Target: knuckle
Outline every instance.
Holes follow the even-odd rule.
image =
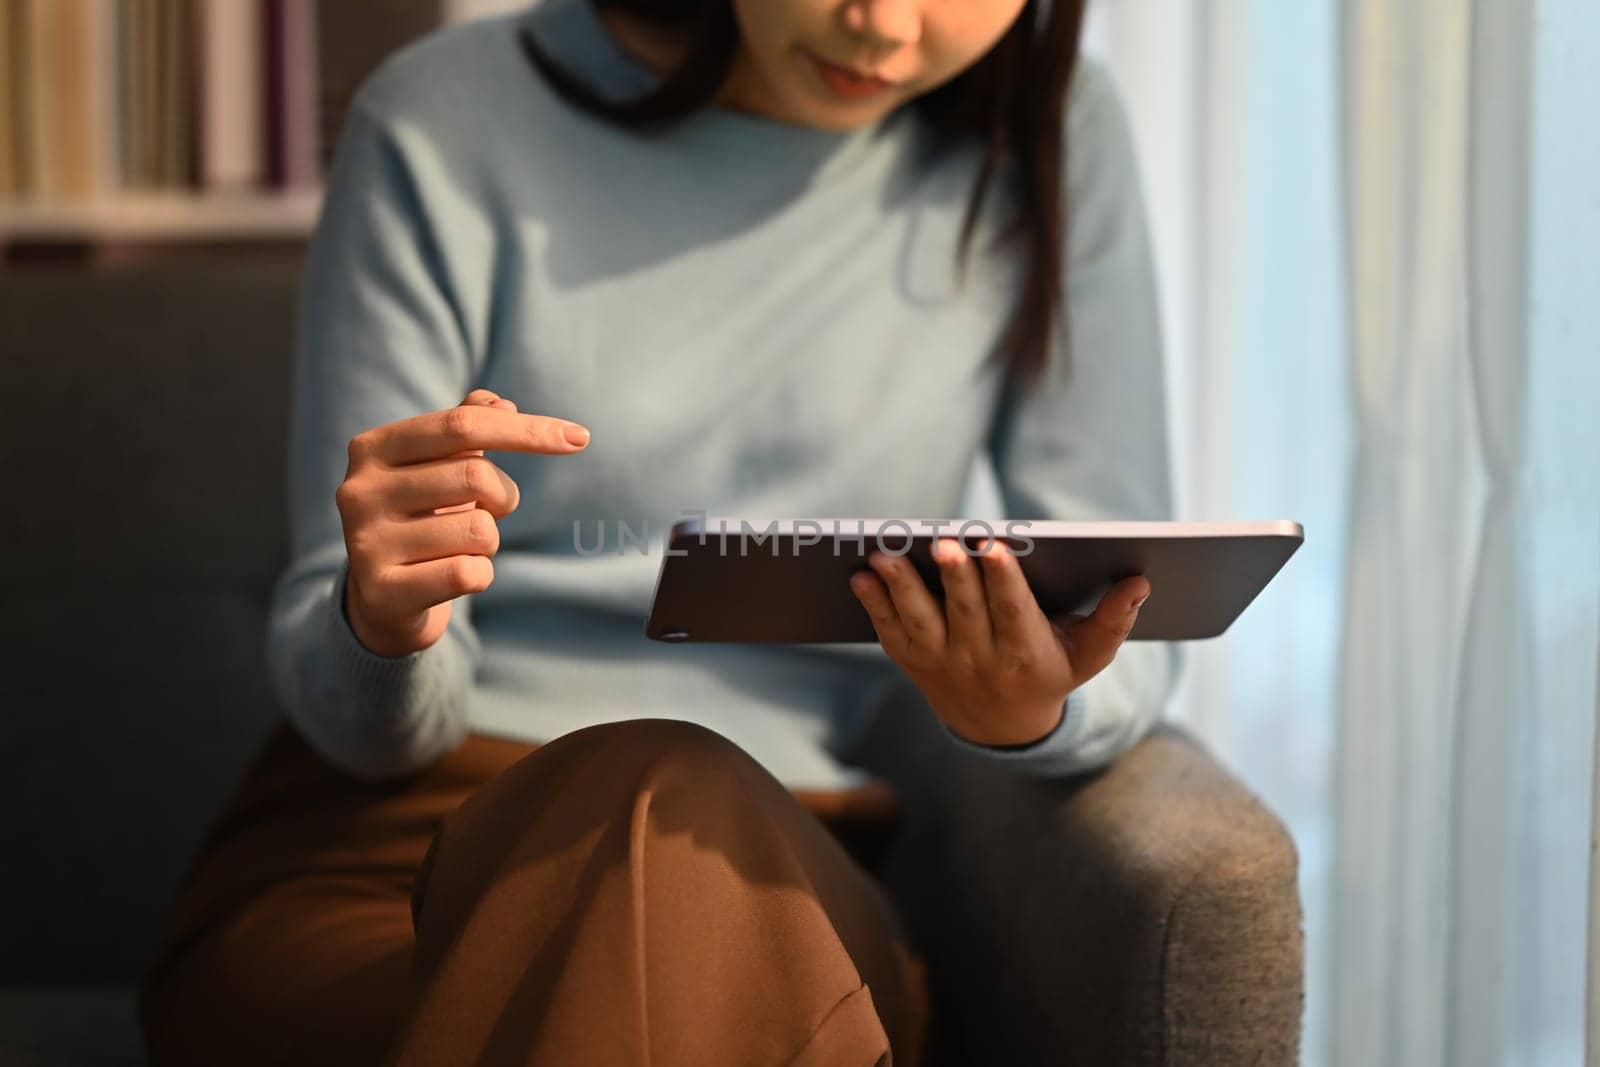
[[[453,443],[464,444],[470,438],[477,423],[476,408],[469,406],[457,406],[446,411],[443,417],[441,426],[443,435]]]
[[[968,650],[957,648],[947,651],[944,661],[944,666],[948,673],[954,676],[964,678],[970,678],[978,675],[978,664],[976,659]]]
[[[486,549],[485,554],[493,554],[499,548],[499,534],[498,527],[491,515],[483,509],[476,508],[462,513],[465,517],[467,540],[472,547]]]
[[[334,501],[337,508],[342,514],[352,513],[356,509],[359,503],[359,491],[350,480],[346,479],[337,486],[334,492]]]
[[[451,591],[458,595],[473,592],[480,579],[480,572],[472,557],[466,556],[457,556],[452,559],[447,569],[447,582]]]
[[[369,476],[347,477],[336,489],[334,495],[335,504],[342,515],[352,517],[365,515],[375,510],[374,506],[377,502],[377,489],[370,481]]]
[[[993,609],[995,616],[1002,621],[1008,623],[1017,623],[1024,617],[1024,605],[1015,599],[1006,598],[996,602]]]
[[[946,599],[947,610],[954,616],[958,616],[962,618],[972,618],[978,614],[978,606],[971,598],[963,596],[951,596]]]
[[[1001,652],[999,656],[999,666],[1002,674],[1013,677],[1024,675],[1030,672],[1034,664],[1033,657],[1026,649],[1010,648]]]
[[[482,500],[489,496],[497,484],[490,468],[491,462],[483,457],[468,457],[462,464],[460,468],[463,489],[471,499]]]
[[[532,419],[527,431],[533,447],[542,449],[566,447],[563,425],[560,421],[552,418]]]
[[[347,456],[352,465],[362,462],[369,453],[372,447],[371,430],[365,430],[353,436],[347,444]]]
[[[456,595],[462,595],[482,592],[492,584],[494,573],[492,560],[479,556],[458,556],[453,558],[447,572],[447,580],[451,590]]]
[[[369,572],[375,569],[377,555],[373,543],[374,539],[370,524],[356,523],[346,527],[345,535],[347,554],[353,571]]]

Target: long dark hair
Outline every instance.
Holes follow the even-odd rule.
[[[1007,376],[1034,379],[1045,367],[1052,333],[1064,311],[1061,300],[1066,221],[1062,193],[1065,158],[1065,99],[1078,53],[1086,0],[1027,0],[1015,22],[989,52],[955,78],[909,102],[939,129],[951,137],[978,137],[986,151],[967,206],[956,257],[964,278],[973,230],[994,173],[1008,152],[1016,161],[1018,213],[997,237],[1000,242],[1023,241],[1026,269],[1015,312],[994,355],[1005,355]],[[579,0],[600,9],[618,9],[651,24],[688,35],[689,46],[680,63],[653,90],[627,100],[607,100],[554,61],[525,29],[520,40],[525,53],[551,85],[574,105],[631,128],[656,128],[680,120],[713,99],[728,75],[740,39],[730,0]]]

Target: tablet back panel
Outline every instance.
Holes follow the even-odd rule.
[[[929,552],[935,534],[921,525],[928,520],[833,519],[772,521],[707,519],[682,521],[670,530],[646,633],[653,639],[678,641],[819,643],[877,641],[871,621],[847,584],[851,572],[866,568],[866,552],[877,548],[909,558],[937,598],[944,597],[938,569]],[[1016,524],[1018,561],[1044,613],[1090,612],[1105,589],[1124,577],[1142,573],[1151,583],[1151,593],[1128,640],[1196,640],[1221,635],[1261,591],[1304,540],[1298,523],[1036,522]],[[984,539],[981,527],[962,541],[975,553]],[[941,520],[940,534],[953,536],[961,520]],[[1004,520],[990,520],[997,535],[1006,535]]]

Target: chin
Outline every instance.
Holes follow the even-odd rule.
[[[796,117],[795,121],[837,132],[847,132],[876,122],[885,117],[903,102],[897,98],[869,104],[858,105],[820,100],[808,89],[801,86],[791,98],[790,113]]]

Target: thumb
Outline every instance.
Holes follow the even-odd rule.
[[[1098,673],[1110,664],[1136,623],[1139,609],[1151,592],[1149,580],[1136,575],[1119,582],[1104,594],[1091,614],[1070,616],[1072,621],[1061,629],[1079,684]]]

